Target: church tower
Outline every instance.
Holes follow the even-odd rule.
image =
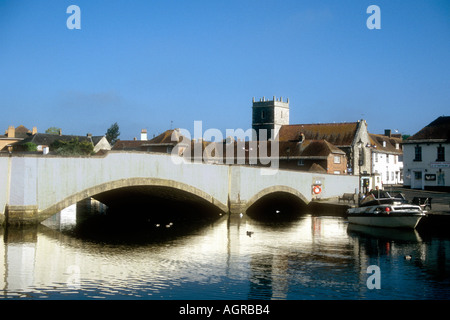
[[[277,136],[280,129],[282,125],[289,125],[289,99],[284,103],[281,96],[278,100],[274,95],[272,100],[266,100],[265,97],[256,102],[254,97],[253,99],[252,114],[252,128],[256,131],[254,134],[253,140],[259,140],[260,136],[259,129],[267,129],[267,138],[272,140]],[[273,130],[274,136],[272,136],[272,128]]]

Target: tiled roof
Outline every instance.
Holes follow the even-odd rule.
[[[323,173],[327,173],[327,170],[325,169],[320,165],[316,163],[313,163],[309,169],[308,171],[311,172]]]
[[[375,134],[370,134],[369,132],[369,135],[371,146],[374,150],[379,150],[380,152],[391,153],[401,154],[402,152],[401,146],[402,140],[401,138],[391,136],[391,137],[385,135]],[[385,146],[383,146],[383,142],[385,142]]]
[[[441,139],[443,140],[450,141],[450,116],[441,116],[432,122],[415,134],[408,138],[406,142],[413,140],[431,140],[435,139],[437,140]]]
[[[18,138],[26,138],[30,136],[31,135],[31,131],[24,126],[22,125],[21,125],[16,128],[15,129],[15,137]]]
[[[358,125],[357,121],[352,123],[337,123],[315,124],[306,124],[286,125],[282,126],[279,132],[279,141],[291,141],[298,140],[302,132],[307,140],[325,140],[336,146],[350,146],[352,143],[357,131]]]
[[[148,141],[136,140],[117,140],[112,148],[112,150],[141,150],[141,148],[143,145],[148,143]]]
[[[171,130],[167,130],[161,134],[152,139],[148,141],[146,141],[148,145],[149,144],[171,144],[175,145],[179,142],[180,142],[183,136],[180,133],[178,129],[173,129]],[[174,136],[174,140],[172,140],[172,136]]]
[[[338,148],[332,145],[332,144],[325,140],[312,140],[303,151],[301,154],[302,157],[311,157],[318,156],[325,157],[332,153],[345,154],[345,152]]]
[[[37,145],[50,145],[54,142],[58,140],[65,141],[69,141],[73,139],[77,139],[80,141],[87,141],[91,142],[91,141],[88,136],[63,135],[47,134],[43,133],[38,133],[26,139],[22,140],[21,144],[28,142],[31,142]]]

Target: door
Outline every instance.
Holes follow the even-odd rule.
[[[422,189],[423,185],[422,178],[422,171],[414,171],[414,179],[412,184],[412,188],[417,189]]]

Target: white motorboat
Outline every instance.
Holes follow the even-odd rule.
[[[427,213],[418,205],[411,204],[406,201],[404,197],[400,194],[393,197],[387,192],[383,191],[375,191],[364,198],[358,207],[350,208],[347,211],[347,216],[349,223],[368,226],[391,228],[406,228],[415,229],[419,222]]]

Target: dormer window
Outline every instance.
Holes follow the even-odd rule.
[[[383,141],[382,145],[384,146],[382,147],[386,147],[386,141]]]

